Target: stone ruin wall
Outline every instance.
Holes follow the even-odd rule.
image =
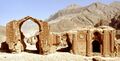
[[[117,48],[115,45],[115,30],[111,28],[104,27],[98,28],[82,28],[78,30],[69,31],[61,33],[58,33],[50,32],[48,23],[46,22],[40,21],[42,20],[34,19],[34,18],[27,16],[29,17],[26,17],[20,20],[16,21],[16,20],[9,22],[6,26],[6,35],[7,39],[6,43],[7,43],[11,52],[21,52],[25,50],[26,49],[26,45],[23,40],[24,36],[20,30],[23,23],[29,19],[30,19],[39,25],[40,31],[38,35],[37,34],[38,40],[37,44],[36,42],[36,47],[39,52],[39,54],[49,54],[57,51],[57,49],[61,44],[63,45],[67,45],[68,47],[67,46],[67,51],[74,54],[79,54],[85,56],[91,56],[95,55],[92,50],[93,49],[92,47],[92,43],[96,37],[94,34],[94,32],[96,32],[100,33],[101,38],[99,42],[101,43],[100,46],[100,53],[97,55],[106,56],[115,56],[119,55],[118,52],[120,52],[120,45],[117,44]]]
[[[31,20],[39,25],[40,31],[38,35],[37,35],[39,40],[36,44],[37,49],[38,49],[40,54],[46,54],[43,52],[47,49],[49,49],[45,47],[47,46],[48,48],[48,43],[46,42],[48,42],[49,34],[49,27],[47,22],[44,22],[40,20],[38,20],[28,16],[29,17],[26,17],[22,19],[17,21],[17,20],[12,21],[7,24],[6,27],[6,38],[7,36],[6,41],[7,39],[6,43],[8,44],[9,48],[10,51],[13,52],[20,52],[25,50],[26,48],[26,43],[25,45],[23,38],[24,40],[24,36],[25,37],[21,31],[21,27],[24,22],[30,19]]]
[[[115,46],[116,48],[115,44],[116,40],[115,42],[115,30],[110,28],[106,28],[102,27],[105,29],[99,28],[92,28],[88,29],[90,28],[82,30],[80,28],[80,30],[64,32],[62,35],[62,32],[60,36],[61,38],[62,39],[66,39],[66,40],[58,40],[61,41],[66,41],[67,42],[67,39],[66,38],[68,38],[68,40],[72,46],[69,47],[71,48],[69,52],[73,53],[74,54],[79,54],[85,56],[92,56],[96,55],[96,54],[91,50],[93,49],[92,46],[92,42],[95,40],[96,36],[95,37],[94,32],[97,32],[101,34],[101,36],[100,34],[101,38],[99,42],[100,42],[100,53],[98,54],[97,55],[103,56],[115,56],[119,55],[117,51],[116,53]]]
[[[115,53],[117,53],[117,54],[120,58],[120,39],[118,39],[115,43]]]

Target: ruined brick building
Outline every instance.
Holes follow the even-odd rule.
[[[56,46],[62,42],[66,42],[68,46],[69,47],[67,47],[70,52],[74,54],[78,54],[86,56],[92,56],[96,55],[105,56],[114,56],[118,55],[119,51],[118,52],[119,48],[115,46],[117,45],[116,44],[115,40],[116,42],[115,35],[116,33],[115,29],[109,27],[103,26],[97,28],[89,27],[81,28],[76,30],[68,31],[62,33],[56,34],[52,32],[50,32],[49,26],[47,22],[42,21],[31,17],[29,16],[28,16],[24,18],[19,20],[14,20],[10,22],[6,25],[6,37],[7,37],[6,41],[8,45],[11,52],[20,52],[25,50],[26,48],[26,43],[25,45],[23,38],[24,40],[24,35],[21,30],[21,27],[24,22],[30,19],[32,21],[36,23],[37,25],[38,23],[39,29],[39,34],[37,36],[38,40],[36,44],[36,47],[40,54],[47,54],[51,53],[55,50],[57,49],[52,46]]]
[[[7,41],[6,41],[8,45],[11,52],[20,52],[25,50],[26,46],[25,42],[24,41],[24,37],[25,37],[22,31],[21,32],[21,27],[24,22],[30,19],[32,21],[36,23],[37,25],[38,23],[39,29],[39,34],[37,36],[40,41],[39,40],[36,44],[37,49],[38,49],[40,54],[43,54],[44,48],[42,50],[42,47],[49,45],[47,44],[44,45],[44,42],[45,44],[48,39],[49,35],[49,27],[47,22],[44,22],[40,20],[32,18],[33,17],[28,16],[24,18],[19,20],[14,20],[10,22],[6,25],[6,36],[7,40],[6,38]]]

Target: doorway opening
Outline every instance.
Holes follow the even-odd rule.
[[[92,50],[93,52],[97,52],[100,53],[100,45],[99,41],[95,40],[92,42]]]
[[[95,53],[101,53],[102,52],[101,48],[102,50],[102,36],[97,30],[95,33],[94,31],[94,36],[92,44],[92,52]]]
[[[37,34],[39,31],[39,24],[38,24],[35,22],[29,19],[30,20],[28,20],[24,22],[22,23],[24,24],[22,24],[20,29],[24,36],[23,42],[24,41],[26,45],[26,51],[31,53],[31,52],[35,53],[37,51],[36,44],[38,40]]]

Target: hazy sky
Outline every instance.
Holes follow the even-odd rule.
[[[31,16],[36,18],[41,19],[43,20],[48,18],[51,14],[53,14],[59,10],[66,7],[67,6],[71,4],[77,4],[81,6],[85,6],[90,4],[94,2],[99,2],[103,3],[108,4],[114,1],[120,1],[120,0],[0,0],[0,25],[6,25],[4,24],[11,20],[16,19],[20,19],[26,16]]]

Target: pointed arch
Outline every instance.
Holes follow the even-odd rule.
[[[93,52],[98,53],[102,53],[103,47],[103,43],[102,45],[103,41],[103,38],[101,37],[103,37],[101,32],[96,30],[93,32],[93,39],[91,44],[92,46],[92,52],[95,53]]]
[[[42,25],[41,27],[42,24],[41,23],[42,21],[31,17],[29,16],[25,17],[23,19],[19,20],[19,30],[21,30],[21,27],[23,23],[29,20],[33,21],[35,23],[39,26],[39,33],[42,29]]]

